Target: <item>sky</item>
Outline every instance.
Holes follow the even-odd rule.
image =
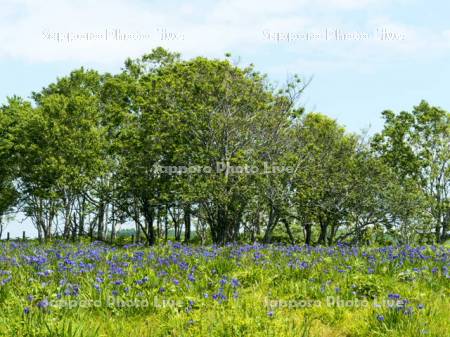
[[[198,56],[221,58],[229,51],[234,62],[243,66],[254,64],[256,69],[267,74],[270,80],[279,85],[295,74],[312,81],[300,101],[308,111],[321,112],[336,119],[351,132],[368,131],[373,134],[382,128],[381,112],[387,109],[396,111],[409,110],[423,99],[450,111],[449,79],[450,75],[450,1],[404,0],[231,0],[207,1],[81,0],[0,0],[0,104],[6,103],[7,97],[14,95],[25,97],[81,66],[111,73],[119,72],[126,57],[137,58],[159,46],[178,52],[186,59]],[[33,233],[31,224],[18,218],[9,230],[14,237],[24,230]]]

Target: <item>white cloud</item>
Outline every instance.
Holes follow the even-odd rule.
[[[195,2],[178,6],[152,5],[137,1],[101,0],[96,1],[52,0],[42,1],[20,0],[4,0],[0,17],[0,58],[22,59],[33,62],[71,61],[108,64],[121,64],[126,57],[137,57],[155,47],[160,45],[188,56],[198,55],[223,56],[224,52],[255,54],[260,50],[271,50],[275,53],[281,50],[287,54],[296,56],[296,62],[312,67],[311,71],[325,67],[329,69],[336,67],[359,67],[364,70],[374,58],[378,62],[404,57],[431,57],[435,54],[449,52],[449,32],[435,32],[419,27],[404,25],[390,21],[388,17],[372,17],[363,25],[357,25],[347,20],[348,16],[335,14],[340,10],[344,12],[377,6],[387,6],[395,0],[337,0],[312,2],[305,0],[289,0],[276,2],[268,0],[234,0],[203,4]],[[396,34],[403,34],[406,40],[384,41],[373,39],[362,41],[325,41],[321,40],[289,42],[266,41],[262,31],[285,33],[306,33],[323,32],[325,28],[336,28],[346,32],[365,32],[373,34],[376,28],[385,28]],[[146,39],[118,41],[111,35],[109,39],[98,38],[93,41],[79,40],[68,43],[49,39],[50,34],[63,33],[104,33],[107,28],[111,34],[116,29],[123,33],[146,34]],[[161,40],[161,31],[164,27],[168,33],[177,34],[174,40]],[[312,13],[319,8],[324,8],[322,15]]]
[[[353,9],[359,9],[366,8],[372,5],[382,2],[383,1],[377,0],[324,0],[319,0],[319,1],[323,6],[327,6],[336,9],[348,10]]]

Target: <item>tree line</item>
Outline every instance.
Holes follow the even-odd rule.
[[[231,62],[228,54],[225,59],[196,58],[184,61],[179,54],[158,48],[138,59],[127,59],[119,74],[100,73],[94,70],[78,69],[26,98],[10,97],[0,109],[0,229],[11,213],[22,212],[33,222],[42,241],[57,235],[70,240],[85,236],[101,240],[114,239],[121,224],[132,222],[138,234],[150,245],[168,238],[168,232],[173,232],[176,240],[190,242],[195,231],[196,240],[221,244],[234,241],[265,241],[285,240],[294,243],[330,245],[340,242],[362,243],[391,240],[403,242],[443,242],[448,238],[450,216],[449,181],[450,113],[423,100],[409,112],[383,111],[384,129],[372,137],[348,132],[334,120],[320,113],[306,111],[301,105],[301,98],[309,83],[295,74],[282,85],[276,85],[252,66],[241,67]],[[207,172],[191,168],[210,168]]]

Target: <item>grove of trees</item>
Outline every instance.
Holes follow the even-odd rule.
[[[133,223],[140,238],[151,245],[172,235],[179,241],[223,244],[234,241],[276,241],[328,245],[345,242],[361,244],[379,242],[443,242],[448,238],[450,217],[450,113],[422,101],[409,112],[383,111],[384,129],[372,137],[348,132],[334,120],[320,113],[306,111],[301,105],[302,94],[309,83],[297,76],[290,77],[284,86],[275,85],[252,67],[239,67],[226,58],[222,60],[199,57],[185,61],[177,54],[158,48],[138,59],[128,59],[120,73],[114,75],[81,68],[32,94],[29,100],[13,96],[0,109],[0,236],[2,225],[12,213],[22,212],[33,222],[42,241],[57,236],[72,240],[85,236],[100,240],[114,240],[118,229],[125,223]],[[211,170],[171,172],[174,167],[207,168]]]

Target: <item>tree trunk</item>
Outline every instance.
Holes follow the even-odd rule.
[[[72,231],[71,235],[72,237],[72,241],[76,241],[77,233],[77,225],[76,216],[77,215],[73,214],[72,227]]]
[[[328,245],[331,246],[333,244],[335,236],[337,232],[339,225],[334,223],[331,226],[329,235],[328,236]]]
[[[272,238],[273,231],[278,223],[279,219],[276,210],[272,207],[271,206],[269,213],[269,217],[264,236],[263,241],[266,243],[270,243]]]
[[[164,238],[166,242],[168,239],[168,210],[166,206],[166,210],[164,220]]]
[[[64,197],[64,201],[63,199],[64,205],[64,224],[63,237],[66,239],[68,239],[71,232],[72,221],[71,212],[71,204],[69,200],[69,199]]]
[[[441,243],[444,243],[447,239],[448,238],[447,233],[449,230],[450,214],[450,210],[447,215],[444,218],[443,224],[442,227],[442,232],[440,240]]]
[[[184,211],[185,232],[185,234],[184,242],[188,244],[191,238],[191,207],[190,205],[186,205]]]
[[[156,241],[154,227],[153,228],[154,216],[154,211],[152,207],[150,205],[148,200],[144,198],[143,207],[143,214],[145,221],[145,222],[147,229],[147,233],[145,233],[147,240],[147,241],[150,246],[154,245]]]
[[[159,206],[157,209],[157,232],[156,234],[158,239],[162,238],[161,237],[161,209]]]
[[[81,237],[84,235],[85,214],[85,206],[86,200],[84,196],[83,195],[81,202],[81,203],[79,206],[79,213],[78,218],[79,216],[78,227],[78,236]]]
[[[317,244],[318,242],[319,246],[321,244],[325,245],[326,243],[327,234],[328,224],[326,220],[321,217],[320,217],[319,221],[320,227],[320,232],[318,240]]]
[[[290,240],[291,244],[295,244],[295,240],[293,235],[288,221],[286,220],[288,219],[282,219],[283,224],[284,224],[288,235]]]
[[[97,221],[98,219],[97,228],[97,238],[98,240],[102,240],[104,239],[103,235],[104,231],[104,221],[105,205],[103,201],[101,201],[99,205],[98,214],[98,216]]]
[[[307,223],[304,225],[305,233],[305,244],[307,245],[311,245],[312,237],[312,225],[311,223]]]
[[[111,213],[111,243],[115,243],[114,242],[116,238],[116,220],[117,222],[116,215],[116,209],[113,204],[112,206]]]

